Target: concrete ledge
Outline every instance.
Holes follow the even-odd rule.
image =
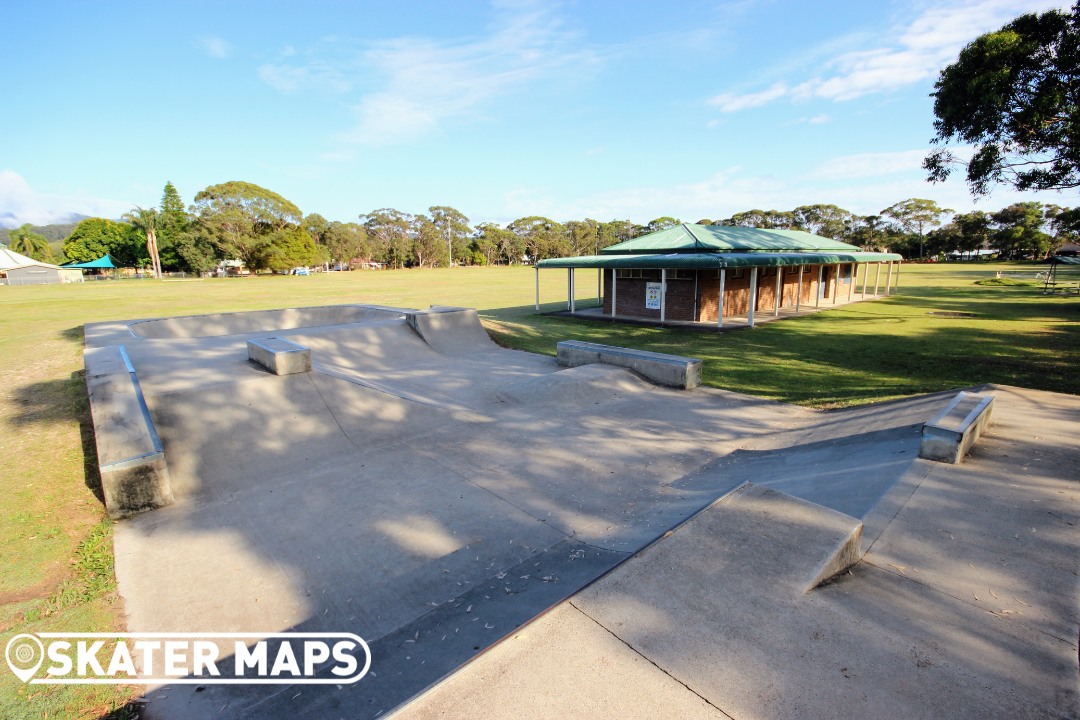
[[[575,367],[592,363],[604,363],[628,368],[657,384],[675,388],[691,389],[701,384],[701,359],[672,355],[579,341],[562,341],[557,344],[557,357],[559,365],[566,367]]]
[[[991,417],[994,399],[992,395],[959,392],[946,408],[934,418],[923,425],[920,449],[920,457],[927,459],[954,464],[960,463],[988,425]]]
[[[286,375],[307,372],[311,370],[311,356],[310,349],[281,338],[273,337],[247,341],[249,359],[277,375]]]
[[[174,501],[162,444],[153,423],[134,369],[122,345],[86,349],[87,382],[103,493],[107,511],[111,518],[121,518],[167,505]]]

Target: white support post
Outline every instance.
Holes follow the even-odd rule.
[[[878,291],[880,275],[880,270],[881,264],[880,262],[876,264],[875,283],[874,297],[876,298],[878,295]]]
[[[783,268],[780,266],[776,266],[777,278],[775,285],[774,312],[774,317],[778,317],[782,299],[782,282]]]
[[[754,314],[757,292],[757,286],[758,268],[754,266],[751,270],[751,278],[749,296],[747,320],[749,328],[754,328]]]
[[[896,266],[896,275],[895,288],[894,286],[895,291],[899,291],[899,285],[901,266],[902,263],[898,262]]]
[[[887,279],[886,285],[885,292],[886,297],[890,296],[891,292],[892,277],[893,265],[894,263],[890,261],[888,264]]]
[[[724,305],[724,297],[726,273],[726,269],[720,269],[719,274],[718,307],[718,313],[717,326],[719,330],[723,325]]]
[[[612,281],[611,286],[612,290],[611,301],[611,317],[615,317],[616,313],[617,299],[617,270],[613,268],[611,269],[612,275]]]
[[[856,264],[851,262],[851,268],[849,274],[849,281],[848,296],[847,298],[848,302],[851,302],[853,289],[855,284],[855,280]]]
[[[603,268],[598,268],[597,283],[597,301],[601,308],[601,316],[602,314],[602,303],[603,293],[602,288],[603,272]]]
[[[571,313],[575,312],[574,299],[575,290],[574,287],[574,268],[568,268],[568,308]]]
[[[866,263],[863,266],[863,286],[861,295],[863,300],[865,300],[867,289],[868,280],[869,274],[869,267]]]
[[[666,282],[666,269],[661,269],[661,296],[660,319],[661,324],[665,323],[666,315],[666,295],[667,291]]]
[[[538,313],[540,309],[539,280],[539,270],[538,266],[534,268],[535,270],[535,308]]]
[[[831,304],[835,305],[837,301],[837,297],[839,293],[840,285],[840,273],[841,265],[837,263],[836,267],[834,281],[834,290],[832,294],[831,300]]]
[[[798,284],[798,289],[796,295],[796,315],[798,315],[801,307],[801,292],[803,284],[804,265],[799,265]]]
[[[819,265],[817,284],[815,295],[815,308],[820,307],[820,301],[823,291],[823,271],[824,267],[823,265]]]

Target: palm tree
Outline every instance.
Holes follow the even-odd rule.
[[[51,259],[52,253],[47,238],[31,230],[29,224],[25,224],[19,228],[10,231],[8,245],[9,249],[37,260],[46,261]]]
[[[136,208],[125,215],[124,219],[145,233],[147,242],[147,250],[150,257],[154,277],[159,279],[162,277],[162,273],[158,251],[156,232],[156,227],[158,212],[156,208],[143,209],[137,206]]]

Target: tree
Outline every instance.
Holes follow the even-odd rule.
[[[272,256],[267,248],[274,233],[299,226],[303,216],[298,207],[276,193],[251,183],[233,181],[211,186],[196,195],[193,209],[202,234],[224,255],[242,260],[252,271],[265,268],[264,262]]]
[[[467,248],[469,236],[473,230],[469,225],[469,218],[455,208],[447,206],[431,206],[429,210],[433,224],[446,245],[448,256],[448,265],[453,266],[455,258],[461,258]]]
[[[332,221],[327,230],[322,236],[322,242],[328,253],[331,262],[348,264],[357,259],[369,260],[372,256],[367,243],[367,234],[364,227],[356,223],[344,223],[337,221]]]
[[[924,257],[924,245],[926,232],[941,225],[945,215],[954,212],[949,209],[941,208],[936,202],[926,199],[912,198],[895,204],[885,209],[880,214],[894,221],[903,231],[912,235],[918,235],[919,241],[919,258]]]
[[[130,224],[99,218],[87,218],[78,223],[72,232],[64,241],[63,250],[65,257],[71,262],[87,262],[97,259],[109,253],[118,267],[141,267],[149,262],[143,233]]]
[[[306,267],[319,262],[319,255],[315,244],[310,234],[303,228],[294,226],[273,231],[268,237],[266,243],[260,247],[256,266],[276,272],[286,272],[295,267]]]
[[[518,235],[493,223],[483,223],[476,227],[476,235],[473,245],[484,256],[487,263],[491,264],[492,258],[497,257],[511,266],[523,256],[525,251],[524,244]]]
[[[766,211],[755,209],[739,213],[723,221],[723,225],[750,227],[769,229],[797,229],[797,224],[793,212],[784,212],[773,210]]]
[[[422,268],[426,264],[432,267],[437,264],[449,264],[451,246],[446,240],[439,227],[427,216],[421,214],[414,217],[413,222],[413,240],[412,249],[416,264]]]
[[[807,232],[837,240],[850,236],[854,230],[856,216],[851,212],[831,204],[818,204],[797,207],[792,213],[796,225]]]
[[[154,277],[160,279],[162,274],[157,242],[157,227],[158,213],[155,208],[144,209],[137,207],[125,215],[124,219],[145,234],[147,252]]]
[[[599,249],[599,223],[591,218],[583,221],[572,220],[564,224],[570,246],[570,253],[575,256],[595,254]]]
[[[10,250],[44,262],[51,262],[53,254],[48,239],[44,236],[32,230],[31,225],[28,223],[8,232],[8,246]]]
[[[199,269],[189,264],[179,249],[182,236],[188,232],[191,220],[185,209],[182,199],[173,184],[167,181],[164,188],[156,223],[156,237],[161,269],[183,269],[198,273]]]
[[[632,239],[640,234],[638,228],[628,220],[613,220],[608,222],[599,224],[598,231],[598,238],[599,250],[621,242]]]
[[[664,216],[651,220],[645,227],[645,232],[651,233],[680,225],[681,221],[676,218],[668,216]]]
[[[1038,202],[1024,202],[1013,204],[994,213],[991,217],[998,227],[993,236],[993,245],[1005,256],[1016,258],[1027,258],[1038,259],[1044,257],[1053,246],[1053,238],[1042,230],[1045,223],[1042,204]]]
[[[413,215],[390,208],[381,208],[359,217],[365,227],[368,237],[372,240],[377,260],[400,268],[413,257],[411,232]]]
[[[959,232],[959,244],[955,249],[968,253],[978,250],[987,248],[990,242],[992,221],[990,216],[986,212],[980,211],[972,211],[974,212],[955,215],[951,224],[956,226]]]
[[[966,165],[966,179],[973,195],[987,195],[991,183],[1006,183],[1020,190],[1068,189],[1080,186],[1080,1],[1069,14],[1054,9],[1039,15],[1026,13],[999,30],[981,36],[962,50],[956,62],[942,70],[933,92],[936,135],[932,142],[943,145],[953,142],[977,146],[975,154]],[[955,165],[964,165],[946,146],[932,152],[924,161],[931,182],[945,181]]]
[[[548,257],[558,257],[568,255],[570,250],[565,230],[561,224],[545,217],[536,216],[517,219],[509,225],[508,229],[520,238],[527,254],[531,257],[533,262]]]

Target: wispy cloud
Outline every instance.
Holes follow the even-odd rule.
[[[926,10],[909,22],[891,29],[879,39],[879,46],[841,54],[825,62],[822,72],[810,78],[789,83],[777,82],[765,91],[727,92],[710,99],[709,104],[729,113],[760,106],[786,97],[795,100],[819,99],[846,101],[870,94],[890,91],[932,78],[946,65],[954,60],[963,46],[980,34],[996,29],[1020,14],[1062,7],[1062,3],[1045,0],[969,0]]]
[[[131,203],[79,195],[62,195],[41,193],[34,190],[21,174],[9,169],[0,170],[0,208],[5,208],[0,217],[0,227],[18,227],[25,223],[37,225],[68,222],[73,214],[111,218],[117,218],[134,207]]]
[[[859,178],[879,177],[909,171],[921,171],[921,164],[928,151],[927,149],[901,151],[851,154],[830,159],[808,173],[808,177],[825,180],[839,180]]]
[[[582,48],[578,34],[566,26],[548,2],[519,1],[498,3],[493,21],[485,34],[442,41],[423,37],[404,37],[382,41],[348,52],[341,41],[265,65],[259,71],[262,80],[283,93],[312,88],[344,93],[369,87],[351,107],[355,124],[339,136],[345,144],[377,146],[404,142],[436,131],[449,121],[482,116],[498,101],[538,81],[558,77],[571,77],[570,70],[579,75],[596,61],[594,53]]]
[[[203,35],[196,39],[196,46],[200,49],[207,55],[213,58],[220,59],[228,58],[232,53],[232,47],[230,43],[223,38],[213,35]]]

